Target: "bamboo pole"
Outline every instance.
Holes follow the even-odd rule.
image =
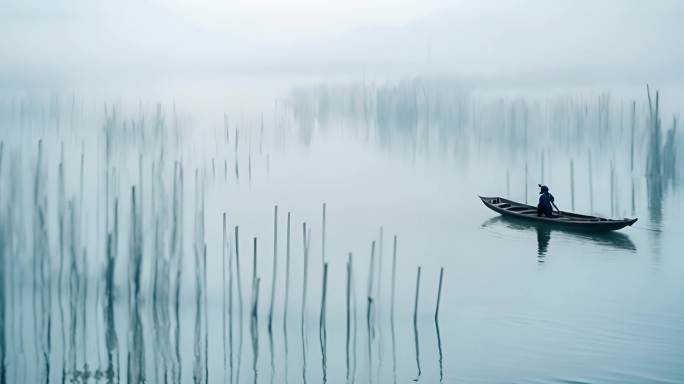
[[[367,292],[367,316],[366,316],[368,332],[369,342],[373,335],[372,319],[373,307],[373,286],[375,262],[375,250],[376,242],[372,240],[371,249],[371,253],[369,271],[368,277]],[[369,350],[370,352],[370,345]]]
[[[204,373],[205,383],[208,382],[209,375],[208,352],[208,304],[207,281],[207,262],[206,264],[207,249],[206,242],[204,243],[203,260],[202,259],[203,266],[203,301],[204,309],[203,313],[204,321]]]
[[[571,207],[572,211],[575,211],[575,196],[574,191],[575,193],[574,182],[574,162],[572,158],[570,161],[570,184],[571,194],[570,192],[571,198]]]
[[[322,208],[322,249],[321,253],[322,257],[322,264],[325,264],[326,260],[326,228],[326,203],[323,203]]]
[[[419,298],[419,293],[421,274],[421,268],[419,265],[417,272],[416,285],[414,306],[413,319],[414,334],[415,348],[417,368],[418,372],[417,376],[420,377],[421,375],[421,371],[419,345],[418,331],[417,322],[417,317]]]
[[[229,250],[228,269],[229,278],[228,281],[229,286],[228,291],[228,329],[229,351],[229,356],[230,378],[229,382],[232,383],[233,375],[233,285],[234,287],[233,278],[233,249],[229,242],[227,246]]]
[[[611,159],[610,166],[610,201],[611,213],[611,217],[615,217],[616,213],[615,214],[616,209],[615,204],[615,170],[614,163]]]
[[[527,162],[525,162],[525,204],[527,204],[527,183],[528,185],[527,176]]]
[[[239,241],[239,226],[235,226],[234,230],[235,236],[235,253],[236,275],[237,294],[238,296],[238,307],[239,323],[240,335],[242,335],[243,313],[243,297],[242,293],[241,272],[240,264]]]
[[[415,293],[414,310],[413,315],[414,325],[417,321],[417,315],[419,299],[419,293],[421,274],[421,268],[419,265],[417,270],[416,287]]]
[[[257,286],[256,287],[257,281],[257,237],[253,237],[253,252],[252,275],[252,298],[254,304],[256,302]],[[257,315],[256,311],[257,309],[253,304],[251,316],[254,317]]]
[[[226,337],[227,339],[226,330],[226,293],[227,289],[226,284],[226,255],[227,245],[226,212],[223,212],[222,217],[222,274],[222,322],[222,335],[223,355],[224,377],[225,375],[225,370],[227,366],[227,350]]]
[[[588,152],[588,169],[589,187],[590,209],[590,213],[594,213],[593,194],[593,181],[592,166],[592,162],[591,149],[589,149]]]
[[[376,287],[375,302],[375,306],[377,310],[381,298],[382,292],[382,275],[384,252],[384,229],[381,225],[379,229],[378,250],[378,270],[377,277],[378,281]]]
[[[546,166],[547,170],[546,171],[546,177],[547,183],[551,184],[553,181],[553,166],[552,153],[551,151],[548,147],[546,150],[546,157],[545,155],[547,165]]]
[[[238,152],[238,143],[239,143],[238,139],[239,135],[239,131],[237,127],[236,126],[235,133],[235,138],[234,143],[235,141],[235,147],[234,151],[235,155],[235,161],[234,168],[236,181],[239,181],[239,172],[238,159],[239,161]]]
[[[368,375],[369,373],[369,382],[372,382],[372,368],[373,364],[372,353],[372,340],[374,336],[374,332],[372,323],[373,309],[373,284],[375,257],[375,241],[372,241],[371,248],[371,252],[367,290],[367,311],[366,315],[367,335],[367,346],[369,366]]]
[[[257,364],[259,353],[258,326],[258,315],[257,311],[258,303],[259,291],[261,279],[257,277],[254,281],[253,286],[252,313],[250,321],[250,331],[252,346],[252,369],[254,377],[254,381],[257,382],[258,380],[258,375]]]
[[[635,215],[635,191],[634,168],[634,149],[635,145],[634,140],[635,135],[636,117],[636,101],[633,101],[632,106],[631,124],[630,143],[630,165],[631,187],[631,215]]]
[[[286,335],[287,323],[287,311],[289,303],[290,274],[290,246],[291,218],[291,212],[287,212],[286,235],[286,255],[285,278],[285,293],[283,313],[283,328]]]
[[[302,377],[305,382],[306,380],[306,368],[307,364],[306,359],[306,345],[305,322],[307,290],[308,274],[308,256],[310,232],[305,222],[303,224],[303,240],[304,262],[304,274],[302,292],[301,321],[301,329],[302,351],[303,362],[302,369]]]
[[[511,169],[507,168],[506,173],[506,197],[509,198],[510,198],[510,170]]]
[[[302,333],[304,332],[304,323],[306,308],[307,289],[308,277],[308,236],[307,226],[305,222],[303,224],[303,255],[304,259],[303,274],[302,299],[301,313]]]
[[[351,251],[348,255],[348,260],[346,264],[346,379],[349,380],[350,364],[350,347],[351,325],[351,272],[352,254]]]
[[[381,225],[379,230],[378,251],[378,268],[376,290],[374,308],[374,324],[380,324],[377,334],[378,334],[377,354],[378,358],[377,373],[377,377],[376,382],[380,382],[380,372],[383,362],[383,355],[382,355],[384,344],[382,321],[381,315],[383,310],[380,305],[382,301],[382,277],[384,253],[384,229]]]
[[[325,263],[323,267],[322,293],[320,313],[319,322],[319,327],[325,329],[326,317],[327,290],[328,268],[328,263]]]
[[[270,334],[272,331],[272,325],[274,304],[277,270],[277,251],[278,247],[277,236],[277,232],[278,224],[277,226],[278,216],[278,207],[279,206],[275,205],[274,210],[274,217],[273,258],[272,285],[271,283],[271,296],[269,313],[268,318],[268,330]]]
[[[634,139],[635,135],[636,119],[636,101],[633,101],[632,104],[631,125],[630,142],[630,172],[633,176],[634,166],[634,150],[635,146]]]
[[[391,305],[390,315],[392,323],[394,323],[395,303],[395,299],[396,277],[396,269],[397,247],[397,237],[398,236],[394,235],[393,242],[393,255],[392,266],[391,289],[391,301],[390,305]]]
[[[443,278],[444,272],[444,267],[441,267],[440,272],[438,290],[434,319],[437,324],[438,321],[439,312],[441,299],[442,289]]]
[[[544,184],[545,166],[545,157],[544,152],[542,149],[541,156],[541,169],[540,176],[541,184]]]
[[[321,352],[322,360],[323,382],[326,383],[327,381],[327,341],[326,318],[326,306],[327,290],[328,268],[328,263],[326,262],[323,266],[322,295],[319,322],[319,337]]]

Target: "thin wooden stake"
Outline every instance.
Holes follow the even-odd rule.
[[[376,242],[372,240],[371,249],[371,253],[369,271],[368,277],[367,294],[367,319],[368,334],[369,340],[372,338],[373,334],[372,320],[373,308],[373,286],[375,263],[375,248]]]
[[[593,183],[592,164],[592,160],[591,151],[589,148],[588,153],[588,171],[589,185],[590,209],[590,213],[594,213],[593,196]]]
[[[417,320],[417,316],[419,297],[419,293],[421,274],[421,268],[419,265],[417,272],[416,286],[415,295],[414,307],[414,311],[413,316],[414,322],[415,324]]]
[[[268,320],[268,330],[270,334],[272,331],[272,325],[274,304],[277,270],[277,251],[278,247],[277,236],[278,207],[275,204],[274,211],[274,232],[273,255],[273,264],[271,293],[271,297],[269,313]]]
[[[326,203],[323,203],[322,208],[322,259],[322,263],[325,264],[326,262],[326,209]]]
[[[307,227],[306,223],[303,223],[303,254],[304,258],[303,275],[302,298],[301,316],[302,322],[302,333],[304,328],[304,321],[306,309],[307,288],[308,278],[308,234]]]
[[[222,335],[224,372],[225,376],[225,369],[227,366],[227,361],[226,328],[226,293],[227,289],[226,284],[226,259],[227,241],[226,218],[226,214],[227,213],[223,212],[222,219],[222,232],[223,236],[222,247],[222,314]]]
[[[291,212],[287,212],[286,237],[286,255],[285,288],[285,293],[283,315],[283,328],[286,333],[287,326],[287,311],[289,303],[290,272],[290,248],[291,216]]]
[[[253,252],[252,275],[252,305],[251,314],[252,318],[256,318],[258,314],[257,312],[258,308],[257,309],[258,297],[258,281],[261,280],[257,278],[257,237],[253,237]]]
[[[392,323],[394,322],[395,304],[395,299],[396,277],[396,269],[397,247],[397,236],[395,235],[393,239],[393,255],[392,266],[391,289],[391,307],[390,314]]]
[[[235,256],[237,285],[238,305],[239,324],[240,330],[240,334],[242,334],[243,314],[243,297],[242,292],[241,273],[239,251],[239,226],[235,226],[234,230],[235,236]]]
[[[416,286],[414,306],[413,320],[414,334],[415,348],[417,368],[418,372],[417,376],[420,377],[421,375],[421,371],[419,347],[418,332],[417,321],[417,317],[419,297],[419,293],[421,273],[421,268],[419,265],[417,273]]]
[[[527,162],[525,162],[525,204],[527,204]]]
[[[572,158],[570,161],[570,174],[571,202],[571,208],[574,213],[575,210],[575,198],[574,191],[575,193],[574,182],[574,162]]]
[[[442,289],[443,278],[444,272],[444,267],[441,267],[439,281],[437,298],[435,312],[435,317],[434,315],[435,322],[438,322],[438,320],[440,305]]]
[[[351,251],[348,255],[348,260],[346,264],[346,379],[349,380],[350,366],[350,347],[351,325],[351,272],[352,254]]]

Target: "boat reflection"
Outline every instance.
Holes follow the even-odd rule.
[[[636,247],[627,234],[616,232],[595,233],[576,231],[562,228],[552,227],[524,220],[502,216],[498,216],[487,220],[482,224],[482,228],[506,228],[521,231],[527,231],[536,230],[538,246],[537,253],[540,263],[548,252],[551,240],[552,232],[556,232],[582,240],[594,243],[598,245],[621,250],[636,251]]]

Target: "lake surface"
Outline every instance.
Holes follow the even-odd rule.
[[[517,97],[506,99],[501,125],[491,113],[497,99],[468,97],[457,111],[435,104],[410,115],[398,95],[370,103],[372,113],[348,107],[332,89],[327,99],[300,89],[281,99],[261,117],[260,113],[234,118],[204,111],[200,117],[170,106],[112,107],[71,107],[69,100],[51,109],[49,103],[5,100],[2,110],[0,177],[2,276],[2,382],[332,382],[634,382],[684,382],[684,257],[683,192],[676,180],[652,180],[643,176],[648,153],[646,111],[640,103],[635,168],[630,170],[628,109],[605,122],[605,137],[589,123],[582,138],[566,132],[564,100],[529,105],[530,129],[518,130]],[[541,182],[549,185],[560,209],[618,217],[639,217],[637,224],[615,233],[591,235],[551,229],[500,217],[481,203],[476,195],[499,195],[534,204]],[[327,265],[325,312],[321,320],[324,261]],[[438,322],[435,317],[441,267],[444,271]],[[393,236],[396,240],[395,288],[392,294]],[[290,263],[287,269],[287,214],[290,213]],[[235,226],[238,232],[240,283],[238,287]],[[615,114],[623,104],[614,100],[605,107]],[[274,248],[274,208],[277,204],[277,242]],[[344,100],[355,100],[352,87],[343,91]],[[271,330],[268,325],[272,296],[274,305]],[[421,279],[416,303],[417,268]],[[323,241],[323,203],[325,207],[325,237]],[[286,270],[289,274],[286,312]],[[274,252],[277,266],[273,288]]]

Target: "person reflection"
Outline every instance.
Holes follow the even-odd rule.
[[[537,251],[539,262],[543,262],[546,254],[547,253],[551,235],[551,232],[549,228],[544,226],[536,226],[537,237],[538,247],[538,253]]]

